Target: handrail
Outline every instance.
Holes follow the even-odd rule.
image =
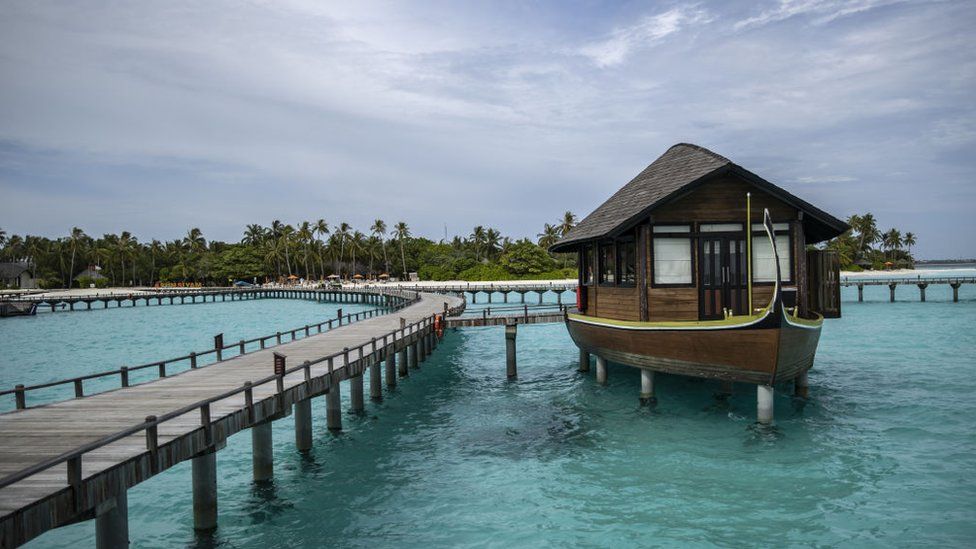
[[[352,349],[348,349],[286,369],[282,375],[271,375],[254,382],[245,382],[241,387],[229,390],[159,416],[148,416],[145,421],[31,466],[6,476],[0,479],[0,489],[4,488],[62,463],[77,460],[74,467],[69,466],[68,481],[71,487],[77,486],[72,482],[70,470],[74,469],[80,472],[81,458],[86,453],[146,430],[147,436],[146,444],[148,452],[158,451],[158,437],[154,428],[164,422],[241,393],[247,394],[256,387],[274,381],[282,380],[288,375],[326,361],[330,361],[329,376],[334,372],[331,362],[336,358],[345,357],[342,367],[347,368],[351,365],[348,358],[351,351],[360,351],[360,357],[356,361],[363,360],[363,349],[368,345],[373,347],[370,355],[377,352],[376,345],[377,337]],[[420,331],[429,331],[433,329],[435,313],[406,326],[384,334],[383,339],[392,336],[392,345],[398,341],[397,333],[401,334],[399,340]],[[447,310],[449,314],[465,309],[463,304]],[[310,384],[310,378],[307,374],[302,384]],[[250,414],[245,424],[249,425],[254,422]],[[201,428],[207,428],[212,422],[201,423]],[[249,410],[253,409],[253,403],[245,403]],[[76,475],[75,482],[79,483],[83,480]],[[419,294],[415,299],[420,299]]]
[[[2,297],[4,301],[47,303],[74,302],[90,300],[95,301],[122,301],[176,297],[219,295],[231,295],[255,293],[282,292],[291,292],[338,293],[356,294],[371,291],[371,287],[357,288],[275,288],[271,287],[251,288],[226,288],[221,287],[209,289],[162,289],[150,288],[135,290],[128,293],[93,293],[74,295],[46,296],[33,294],[13,295]],[[389,288],[396,292],[400,288]],[[388,288],[377,288],[383,290]]]
[[[191,369],[197,369],[197,358],[216,353],[218,357],[217,363],[222,362],[221,351],[236,347],[242,349],[244,345],[261,342],[261,349],[265,348],[264,342],[270,339],[276,339],[279,345],[283,334],[291,334],[293,342],[296,338],[296,333],[304,330],[307,338],[314,327],[320,334],[322,326],[328,326],[328,330],[332,330],[334,321],[341,327],[344,317],[347,323],[374,316],[381,311],[388,310],[397,311],[419,300],[419,295],[409,299],[400,292],[378,292],[361,290],[354,293],[389,296],[402,301],[396,304],[345,315],[315,324],[311,324],[266,336],[243,340],[219,347],[174,358],[111,370],[27,386],[19,385],[12,389],[0,390],[0,396],[15,394],[15,409],[26,409],[26,392],[69,384],[75,384],[75,398],[85,396],[82,383],[87,380],[117,375],[121,376],[121,387],[128,387],[128,373],[155,367],[160,371],[159,378],[166,377],[165,369],[166,365],[189,360]],[[302,290],[304,291],[328,293],[321,290]],[[246,354],[242,352],[235,356]]]

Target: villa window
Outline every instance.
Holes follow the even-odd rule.
[[[652,240],[653,252],[653,284],[658,285],[691,285],[693,280],[692,267],[692,248],[690,230],[690,225],[655,225],[652,230],[654,236]]]
[[[611,243],[600,245],[600,252],[599,257],[600,261],[599,270],[600,274],[599,281],[600,284],[615,284],[615,254],[614,245]]]
[[[774,282],[776,276],[774,255],[768,237],[762,224],[753,224],[752,258],[753,282]],[[779,257],[779,263],[782,282],[791,282],[792,249],[788,223],[773,223],[776,247]]]
[[[618,269],[619,277],[619,284],[624,285],[636,285],[636,270],[637,266],[636,251],[636,241],[632,240],[625,240],[617,242]]]
[[[594,283],[595,279],[595,269],[594,246],[590,245],[584,247],[583,256],[583,276],[582,281],[584,285],[590,285]]]

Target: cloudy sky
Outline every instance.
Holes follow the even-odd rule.
[[[675,142],[693,142],[712,149],[840,217],[871,210],[884,230],[892,226],[917,233],[919,257],[976,257],[976,92],[975,3],[873,0],[702,2],[307,2],[298,0],[266,2],[0,2],[0,226],[9,233],[61,235],[77,224],[93,235],[129,229],[142,239],[179,237],[196,225],[210,238],[238,240],[245,224],[322,218],[366,228],[374,218],[408,221],[414,233],[439,239],[484,223],[513,236],[533,235],[567,209],[585,215]]]

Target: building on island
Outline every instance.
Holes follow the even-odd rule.
[[[32,289],[37,288],[37,282],[33,268],[29,263],[22,261],[16,262],[0,262],[0,286],[5,288],[26,289]]]

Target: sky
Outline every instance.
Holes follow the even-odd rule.
[[[366,233],[373,220],[406,221],[415,236],[467,235],[476,224],[496,227],[505,235],[533,237],[569,209],[583,217],[675,143],[691,142],[713,150],[840,218],[870,210],[883,230],[892,227],[917,234],[916,258],[976,258],[976,34],[976,1],[819,0],[720,2],[313,2],[300,0],[235,2],[13,2],[0,0],[0,227],[9,234],[65,235],[76,225],[93,235],[129,230],[142,240],[179,238],[195,226],[209,239],[239,241],[245,224],[325,219],[330,225],[345,221]]]

